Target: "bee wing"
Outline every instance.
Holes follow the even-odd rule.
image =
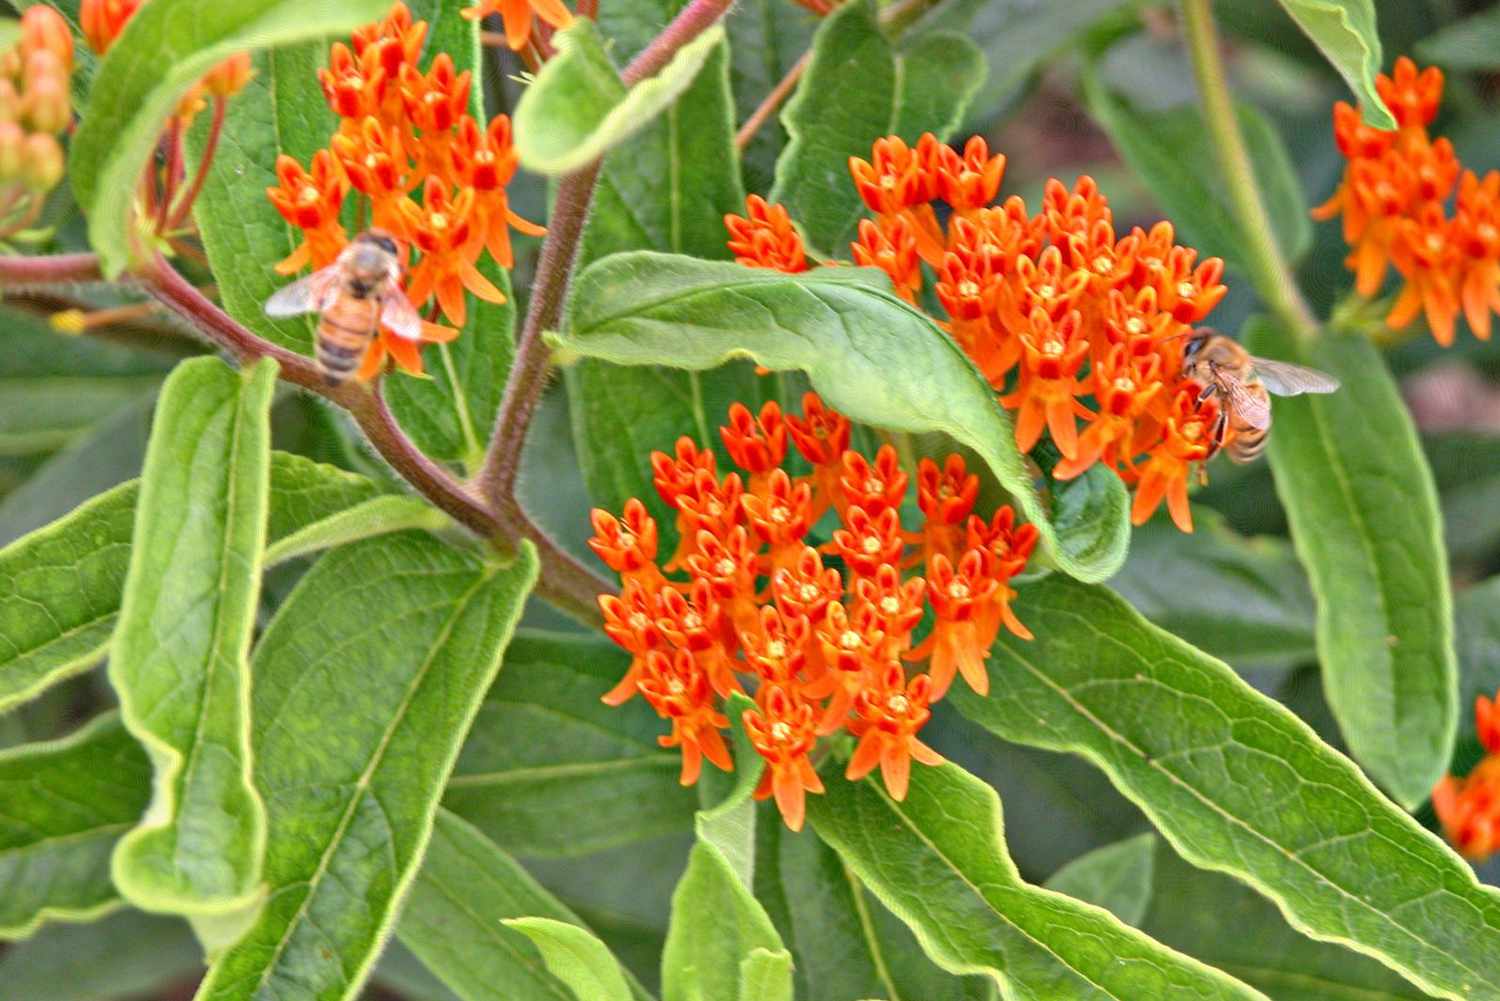
[[[1294,396],[1306,393],[1330,394],[1341,386],[1338,379],[1321,371],[1289,363],[1253,357],[1252,363],[1255,374],[1270,393],[1282,396]]]
[[[421,341],[423,331],[422,320],[417,310],[399,288],[392,285],[382,299],[381,323],[404,340]]]
[[[1219,379],[1219,385],[1226,395],[1235,414],[1244,424],[1256,430],[1267,430],[1271,421],[1271,414],[1268,400],[1250,393],[1240,381],[1233,379]]]
[[[330,306],[338,290],[340,270],[338,265],[331,265],[280,289],[267,300],[264,306],[265,314],[274,317],[285,317],[314,312],[321,312]]]

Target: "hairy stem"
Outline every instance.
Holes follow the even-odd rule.
[[[514,493],[527,432],[546,385],[551,354],[541,335],[558,325],[574,268],[580,239],[591,205],[601,162],[597,160],[560,181],[531,292],[531,299],[484,463],[475,481],[479,492],[496,511],[505,529],[538,541],[547,537],[526,515]],[[622,71],[621,78],[629,86],[661,70],[676,52],[722,17],[733,0],[694,0]],[[594,576],[581,567],[577,568],[592,580]]]
[[[1246,236],[1246,263],[1258,292],[1278,319],[1300,336],[1309,336],[1316,332],[1319,323],[1301,293],[1289,265],[1280,250],[1236,115],[1220,50],[1220,44],[1209,0],[1180,0],[1187,40],[1202,101],[1205,121],[1234,212]]]
[[[735,145],[738,150],[743,151],[771,116],[776,111],[799,82],[811,60],[812,50],[808,49],[793,65],[779,82],[770,91],[747,119],[735,136]]]
[[[21,291],[32,288],[42,289],[60,285],[96,282],[104,280],[97,256],[89,252],[46,256],[0,256],[0,291]]]

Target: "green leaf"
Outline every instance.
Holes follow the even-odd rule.
[[[1232,531],[1224,517],[1210,508],[1193,507],[1195,534],[1186,537],[1166,518],[1156,518],[1134,531],[1125,567],[1109,583],[1152,623],[1238,668],[1257,667],[1288,668],[1315,661],[1313,600],[1306,576],[1288,541],[1274,536],[1244,537]]]
[[[650,253],[619,254],[588,267],[576,284],[563,334],[555,339],[565,355],[594,357],[618,364],[666,364],[689,369],[709,369],[731,358],[750,358],[772,369],[802,369],[827,403],[859,422],[898,431],[941,431],[976,451],[1016,499],[1027,519],[1037,525],[1045,550],[1061,570],[1085,580],[1105,580],[1122,565],[1128,540],[1125,490],[1115,475],[1100,467],[1055,490],[1055,520],[1050,515],[1015,445],[1011,423],[992,391],[955,343],[927,318],[888,292],[885,276],[861,269],[823,269],[796,275]]]
[[[543,917],[503,918],[502,924],[525,935],[538,948],[549,971],[581,997],[603,1001],[629,1001],[631,994],[620,966],[604,944],[590,932],[574,923]]]
[[[79,127],[71,144],[69,166],[75,195],[88,220],[90,242],[99,255],[105,276],[117,276],[133,259],[130,213],[138,182],[163,127],[179,98],[209,69],[238,52],[288,44],[344,31],[380,17],[388,5],[382,0],[349,0],[309,3],[298,0],[222,0],[206,6],[197,0],[157,0],[134,16],[102,62]]]
[[[133,481],[102,494],[62,518],[0,550],[0,712],[28,700],[50,686],[88,669],[102,659],[114,631],[129,562],[139,486]],[[267,535],[272,544],[268,552],[284,558],[307,553],[315,543],[333,543],[350,539],[356,526],[372,532],[391,531],[396,525],[382,518],[352,519],[347,512],[395,507],[376,501],[381,489],[369,480],[297,456],[273,452],[270,470],[271,502]]]
[[[1001,640],[990,653],[991,695],[983,700],[965,689],[949,693],[958,710],[1005,739],[1083,755],[1103,769],[1191,864],[1235,875],[1275,902],[1295,928],[1312,937],[1340,943],[1381,961],[1427,992],[1450,999],[1500,992],[1500,896],[1478,885],[1466,864],[1400,809],[1379,794],[1361,772],[1282,706],[1252,689],[1223,664],[1154,627],[1105,588],[1083,586],[1056,575],[1022,588],[1014,611],[1037,635],[1033,642]]]
[[[1269,458],[1294,541],[1317,599],[1317,641],[1327,699],[1354,758],[1408,809],[1424,801],[1452,754],[1457,715],[1451,597],[1438,503],[1431,475],[1400,393],[1376,349],[1363,337],[1325,333],[1305,344],[1264,322],[1247,330],[1249,347],[1257,354],[1313,366],[1341,378],[1343,388],[1331,394],[1276,401],[1277,432],[1270,439]]]
[[[150,796],[150,766],[140,745],[126,732],[115,713],[99,717],[62,740],[22,745],[0,752],[0,886],[0,939],[29,937],[47,920],[89,921],[119,905],[110,877],[109,858],[119,837],[137,822]]]
[[[820,20],[811,10],[780,0],[740,0],[724,19],[731,53],[731,79],[736,111],[736,122],[745,123],[766,97],[810,47],[812,35]],[[776,161],[787,140],[787,133],[778,116],[773,114],[759,129],[741,153],[741,164],[748,190],[764,193],[771,188]]]
[[[301,242],[301,232],[291,227],[265,196],[266,188],[279,185],[275,165],[279,154],[291,155],[306,167],[317,150],[326,147],[337,122],[321,92],[316,73],[326,59],[326,47],[317,41],[254,53],[255,77],[229,102],[214,165],[194,206],[194,216],[224,308],[233,318],[253,332],[281,346],[306,354],[311,353],[317,317],[312,315],[273,320],[264,313],[264,302],[288,280],[275,274],[273,266],[290,255]],[[189,160],[198,161],[208,126],[203,123],[189,135]]]
[[[902,47],[894,46],[881,32],[874,0],[851,0],[825,19],[814,38],[813,59],[781,117],[790,139],[779,160],[770,201],[782,204],[802,229],[809,246],[827,257],[843,253],[865,209],[848,173],[848,157],[869,158],[872,141],[892,133],[912,144],[928,130],[943,139],[961,124],[966,107],[985,81],[984,56],[968,39],[956,33],[926,32]]]
[[[0,455],[11,456],[50,452],[64,445],[84,431],[154,391],[171,364],[170,359],[134,351],[94,338],[64,336],[51,330],[35,316],[13,308],[0,309],[0,342],[6,353],[5,372],[0,377]]]
[[[1372,0],[1280,0],[1282,6],[1344,79],[1358,100],[1366,122],[1376,129],[1396,129],[1395,120],[1375,89],[1375,76],[1382,66],[1382,49]]]
[[[622,142],[672,104],[689,85],[725,35],[722,26],[714,25],[677,50],[662,71],[626,89],[605,51],[603,40],[591,18],[576,18],[571,26],[552,36],[559,53],[544,65],[518,104],[514,115],[516,150],[524,167],[542,174],[559,175],[577,171]]]
[[[1022,882],[1004,847],[1000,802],[991,788],[952,764],[915,768],[906,800],[896,803],[874,781],[848,782],[832,767],[825,769],[826,795],[809,800],[809,815],[817,834],[834,847],[866,886],[912,928],[930,958],[953,973],[981,973],[994,980],[1006,998],[1060,1001],[1071,998],[1137,999],[1179,997],[1256,999],[1262,996],[1226,976],[1154,942],[1099,909]]]
[[[1481,11],[1449,25],[1418,43],[1415,49],[1416,55],[1425,62],[1438,64],[1448,71],[1468,71],[1492,69],[1500,65],[1500,10],[1490,9]]]
[[[136,507],[131,557],[110,655],[109,672],[126,728],[146,746],[156,777],[151,809],[117,847],[111,871],[122,896],[144,910],[218,916],[250,905],[258,896],[266,812],[250,780],[248,654],[258,597],[269,500],[270,408],[278,365],[269,359],[241,372],[212,357],[182,362],[168,380],[159,400]]]
[[[784,950],[773,951],[757,947],[740,964],[739,998],[757,1001],[792,1001],[793,996],[791,955]]]
[[[1106,909],[1128,925],[1138,927],[1152,901],[1152,860],[1158,843],[1154,835],[1146,833],[1095,850],[1073,861],[1053,875],[1046,883],[1047,888]]]
[[[1477,744],[1476,722],[1472,710],[1476,696],[1482,695],[1493,699],[1500,684],[1500,575],[1458,593],[1455,600],[1455,644],[1460,672],[1459,695],[1460,713],[1457,744],[1460,752],[1471,752]]]
[[[1422,435],[1423,450],[1431,467],[1443,514],[1443,538],[1451,560],[1456,564],[1483,564],[1500,546],[1500,521],[1491,514],[1500,506],[1500,435],[1469,432],[1447,432]]]
[[[537,948],[521,930],[511,930],[511,919],[547,919],[589,935],[579,918],[535,881],[515,860],[463,820],[440,808],[421,868],[404,907],[398,931],[401,940],[427,967],[465,1001],[574,1001],[575,994],[570,991],[549,959],[545,970]],[[616,968],[615,974],[629,983],[626,993],[612,996],[646,998],[645,990]],[[579,1000],[604,996],[578,993]]]
[[[370,537],[412,529],[423,529],[435,532],[453,525],[448,516],[419,498],[403,495],[380,495],[355,505],[289,534],[265,550],[265,560],[268,566]]]
[[[717,802],[698,812],[695,822],[697,836],[683,874],[672,895],[671,918],[662,957],[662,1001],[760,1001],[756,995],[742,995],[741,965],[758,950],[779,954],[785,949],[764,907],[753,896],[756,812],[750,798],[765,764],[748,741],[741,719],[744,709],[751,705],[743,696],[734,696],[724,707],[733,727],[733,755],[735,766],[732,783]]]
[[[1088,107],[1125,161],[1143,181],[1166,216],[1176,225],[1182,241],[1199,249],[1202,255],[1223,257],[1227,265],[1245,274],[1246,260],[1242,253],[1249,240],[1231,207],[1222,195],[1223,184],[1208,129],[1197,105],[1184,105],[1158,111],[1133,107],[1128,100],[1113,93],[1091,71],[1084,76]],[[1313,233],[1301,187],[1286,147],[1274,125],[1252,105],[1241,103],[1235,105],[1239,123],[1278,244],[1289,261],[1299,259],[1311,246]]]
[[[396,916],[397,907],[415,874],[431,833],[439,796],[485,689],[493,679],[537,569],[529,545],[507,567],[486,563],[439,543],[426,533],[407,532],[334,549],[315,564],[280,609],[257,646],[253,662],[252,744],[256,787],[265,800],[270,820],[264,877],[271,894],[254,927],[213,964],[198,996],[203,1001],[227,1001],[267,995],[347,999],[355,996]]]
[[[444,794],[444,806],[474,824],[504,849],[531,857],[575,856],[691,828],[697,797],[679,783],[680,757],[657,744],[664,725],[642,698],[614,708],[600,700],[624,675],[630,657],[604,638],[521,632],[509,647],[506,670],[487,694]]]
[[[9,947],[0,958],[0,980],[12,996],[27,1001],[114,1001],[121,998],[154,997],[202,970],[202,960],[198,944],[185,921],[124,909],[90,924],[50,926],[26,941]]]

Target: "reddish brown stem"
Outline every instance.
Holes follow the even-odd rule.
[[[91,252],[44,256],[0,256],[0,292],[75,283],[97,282],[103,280],[97,256]]]
[[[793,91],[803,75],[811,59],[811,50],[807,50],[767,95],[747,119],[735,137],[736,148],[742,151],[746,148],[763,125],[780,106],[789,94]]]
[[[597,20],[598,14],[599,0],[578,0],[576,8],[577,16]]]
[[[193,181],[177,201],[164,232],[173,232],[184,224],[206,180],[220,140],[226,113],[227,101],[223,96],[215,96],[213,116]]]
[[[166,233],[170,207],[176,191],[182,160],[182,129],[180,120],[174,116],[166,136],[167,152],[167,161],[162,189],[157,207],[155,222],[155,233],[160,234]]]

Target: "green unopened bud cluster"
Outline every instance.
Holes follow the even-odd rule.
[[[73,39],[66,23],[56,11],[42,4],[29,8],[21,20],[20,40],[0,54],[0,201],[7,216],[28,213],[31,201],[47,193],[62,180],[65,167],[64,153],[58,138],[73,123],[69,81],[74,59]]]

